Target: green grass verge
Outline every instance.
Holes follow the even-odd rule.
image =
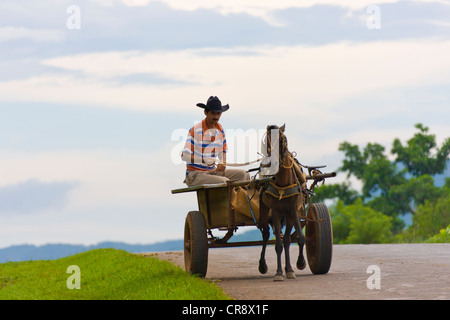
[[[16,262],[11,262],[0,264],[0,300],[24,299],[29,300],[35,299],[42,300],[102,300],[106,299],[121,300],[185,300],[208,300],[231,299],[217,286],[211,282],[188,274],[181,269],[166,261],[161,261],[154,257],[147,257],[131,254],[121,250],[109,249],[98,249],[56,260],[47,260]],[[67,268],[72,265],[80,267],[80,289],[68,289],[67,280],[75,273],[67,273]]]

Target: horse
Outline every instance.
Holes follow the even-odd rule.
[[[302,187],[294,171],[293,167],[295,159],[293,155],[288,151],[284,125],[280,127],[273,125],[267,126],[265,142],[266,146],[266,151],[265,158],[270,157],[269,166],[278,166],[273,181],[260,189],[260,227],[263,239],[262,249],[259,264],[259,272],[263,274],[267,273],[268,269],[265,259],[265,252],[270,233],[269,226],[269,221],[272,226],[273,232],[276,237],[276,242],[275,249],[277,256],[277,270],[273,281],[284,281],[281,259],[281,256],[284,245],[285,255],[285,270],[287,279],[295,279],[295,274],[291,266],[289,250],[291,241],[291,231],[293,226],[295,228],[299,250],[299,254],[296,265],[299,270],[304,270],[306,263],[303,253],[303,249],[305,242],[305,237],[302,232],[299,217],[299,212],[303,199]],[[283,220],[285,224],[285,232],[282,236],[282,224]],[[277,158],[273,153],[277,154],[276,150],[279,150]]]

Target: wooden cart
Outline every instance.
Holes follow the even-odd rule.
[[[250,214],[237,211],[233,205],[233,201],[237,194],[242,195],[242,189],[247,190],[251,193],[263,184],[271,182],[273,178],[268,178],[257,179],[236,182],[230,181],[220,184],[209,184],[172,190],[172,194],[191,192],[197,192],[198,210],[188,212],[185,223],[184,238],[184,258],[186,271],[192,274],[197,274],[202,277],[206,276],[208,261],[208,249],[221,247],[254,246],[262,245],[263,241],[232,242],[228,241],[240,226],[258,226],[259,218],[259,207],[254,205],[256,198],[252,203],[250,195],[244,195],[249,203]],[[307,201],[303,208],[303,215],[300,219],[301,225],[306,227],[306,250],[309,267],[314,274],[320,274],[327,273],[331,264],[333,239],[331,221],[327,207],[323,204],[311,204],[308,197],[313,193],[308,190]],[[311,176],[307,176],[307,180],[316,180],[335,176],[335,173]],[[227,231],[224,237],[220,238],[213,236],[212,229]],[[276,240],[270,240],[268,244],[274,244]]]

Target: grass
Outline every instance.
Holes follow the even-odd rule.
[[[219,287],[209,281],[189,275],[180,268],[166,261],[161,261],[154,257],[147,257],[131,254],[121,250],[109,249],[98,249],[56,260],[47,260],[16,262],[11,262],[0,264],[0,300],[35,300],[135,300],[208,300],[231,299]],[[80,269],[80,289],[68,289],[67,282],[69,278],[76,274],[67,272],[67,268],[72,265],[77,265]]]

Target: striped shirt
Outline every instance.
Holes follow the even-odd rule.
[[[224,131],[222,127],[219,123],[216,124],[214,129],[207,129],[206,120],[203,120],[192,127],[189,131],[183,151],[184,159],[187,160],[192,154],[203,159],[206,158],[218,158],[221,163],[225,162],[225,157],[227,150],[227,145]],[[210,171],[216,168],[215,164],[209,166],[199,160],[193,163],[189,160],[186,164],[187,174],[191,171]]]

